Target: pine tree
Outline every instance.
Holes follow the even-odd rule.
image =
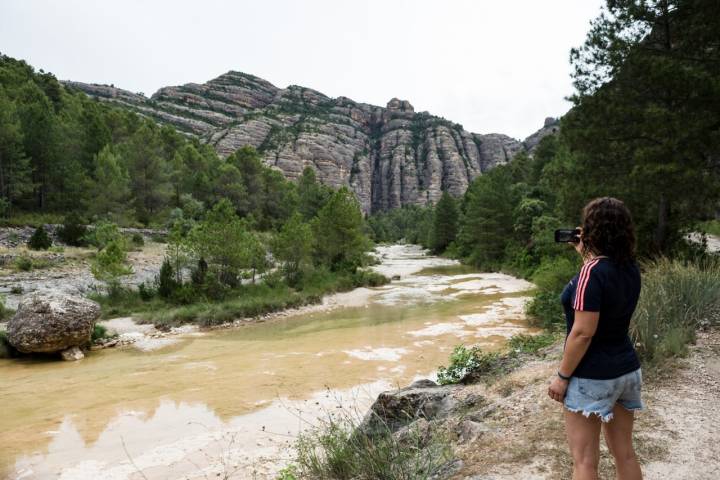
[[[477,265],[487,269],[497,267],[502,260],[505,249],[512,235],[514,222],[513,211],[518,201],[517,196],[512,188],[513,180],[511,172],[507,166],[498,166],[489,172],[475,179],[470,186],[464,198],[464,205],[458,241],[461,254]]]
[[[30,163],[24,152],[22,126],[14,102],[5,96],[3,89],[0,86],[0,195],[5,202],[6,208],[4,214],[8,214],[11,206],[15,204],[24,194],[31,190],[30,177]]]
[[[28,247],[33,250],[48,250],[52,245],[52,241],[51,239],[42,225],[41,225],[36,228],[33,234],[28,241]]]
[[[116,217],[122,213],[128,212],[128,204],[130,200],[130,178],[118,155],[114,153],[110,146],[105,146],[95,158],[94,178],[91,189],[92,195],[87,209],[93,214],[104,216]]]
[[[334,193],[318,213],[313,223],[315,242],[315,253],[320,263],[328,266],[333,270],[348,270],[352,271],[361,264],[365,253],[369,250],[370,244],[363,231],[364,224],[360,207],[353,193],[349,191],[345,186]]]
[[[171,190],[167,160],[163,157],[164,151],[157,127],[145,122],[130,138],[120,152],[129,173],[132,196],[137,218],[143,223],[147,224],[153,214],[157,212],[167,201],[171,194]]]
[[[582,187],[602,184],[606,193],[623,198],[634,213],[641,237],[640,248],[665,253],[679,237],[678,232],[717,208],[719,194],[717,153],[720,149],[718,114],[720,110],[720,56],[719,42],[720,22],[720,3],[703,0],[612,0],[593,24],[584,45],[572,52],[573,78],[577,92],[573,99],[575,107],[562,122],[563,134],[576,157],[577,163],[573,165],[573,178],[584,183],[575,187],[582,192],[588,192]]]
[[[55,117],[52,105],[41,89],[31,82],[26,82],[17,94],[18,115],[22,126],[25,152],[31,160],[32,172],[32,183],[34,190],[35,204],[38,209],[43,210],[47,207],[47,195],[49,187],[49,173],[52,160],[53,137]]]
[[[310,167],[306,167],[303,171],[298,183],[299,210],[306,221],[311,219],[316,216],[331,194],[331,190],[321,184],[317,181],[315,171]]]
[[[455,239],[457,233],[458,223],[458,209],[455,199],[447,192],[444,191],[434,210],[434,218],[431,242],[430,242],[432,250],[436,253],[443,253],[447,248]]]
[[[303,271],[307,269],[311,265],[312,259],[312,251],[313,241],[312,230],[309,224],[303,222],[302,215],[295,213],[283,226],[280,231],[275,237],[273,242],[272,251],[275,258],[282,263],[283,270],[290,284],[296,285]]]

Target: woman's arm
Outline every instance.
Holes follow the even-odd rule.
[[[579,311],[575,310],[575,320],[571,331],[567,338],[563,356],[560,366],[560,373],[566,376],[571,376],[584,356],[597,329],[599,317],[599,312]]]
[[[597,329],[599,318],[599,312],[581,311],[575,310],[575,318],[572,329],[566,340],[564,352],[558,372],[564,376],[570,377],[584,356]],[[551,383],[548,393],[550,397],[559,402],[563,401],[567,387],[568,381],[563,379],[558,376]]]

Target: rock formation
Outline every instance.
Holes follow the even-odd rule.
[[[459,388],[455,385],[441,386],[428,379],[422,379],[414,382],[409,386],[398,390],[381,393],[371,407],[359,428],[361,432],[372,435],[378,432],[387,431],[396,432],[410,424],[422,419],[426,421],[445,417],[453,411],[458,402],[453,398],[452,393]]]
[[[468,132],[460,125],[425,112],[415,112],[409,101],[392,98],[385,108],[357,102],[345,97],[331,98],[309,88],[294,86],[281,89],[260,78],[239,72],[232,71],[206,83],[162,88],[150,98],[114,87],[65,81],[66,86],[78,89],[93,97],[129,108],[213,145],[220,155],[227,156],[243,146],[251,145],[261,152],[267,164],[281,170],[289,179],[297,178],[306,166],[314,168],[320,181],[333,187],[349,186],[356,194],[365,212],[384,210],[410,204],[424,204],[437,201],[444,190],[459,197],[474,178],[496,165],[505,163],[520,151],[533,148],[540,139],[530,136],[528,145],[502,134],[479,134]]]
[[[525,139],[523,143],[524,148],[529,152],[533,152],[541,140],[547,136],[557,134],[560,128],[560,120],[552,117],[546,117],[543,127]]]
[[[11,345],[21,353],[42,353],[63,352],[63,359],[82,359],[82,352],[78,355],[79,349],[75,348],[87,344],[90,340],[94,325],[101,311],[98,304],[85,298],[51,291],[39,291],[25,297],[20,303],[16,313],[7,325],[7,338]]]

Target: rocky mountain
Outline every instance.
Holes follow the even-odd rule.
[[[548,120],[544,129],[530,137],[526,144],[503,134],[479,134],[468,132],[460,125],[425,112],[416,112],[408,101],[392,98],[385,108],[357,102],[345,97],[331,98],[309,88],[294,86],[281,89],[260,78],[240,72],[231,71],[203,84],[190,84],[162,88],[149,98],[111,86],[67,81],[65,85],[80,90],[93,97],[129,108],[213,145],[220,155],[227,156],[242,146],[251,145],[261,152],[266,163],[279,169],[289,178],[297,178],[306,166],[314,167],[321,182],[337,187],[347,185],[355,192],[365,212],[389,209],[408,204],[423,204],[437,201],[444,190],[460,196],[474,178],[496,165],[506,163],[518,152],[531,149],[552,127]]]

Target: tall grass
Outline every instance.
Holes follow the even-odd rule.
[[[644,362],[656,364],[666,358],[684,355],[689,344],[695,341],[696,332],[701,322],[717,323],[720,312],[720,260],[711,258],[692,263],[687,263],[676,260],[662,259],[643,265],[643,284],[640,298],[631,326],[631,335]]]
[[[423,480],[431,478],[441,472],[452,458],[452,452],[447,439],[429,422],[415,422],[402,430],[394,432],[384,423],[370,435],[358,428],[361,420],[354,415],[347,413],[343,415],[331,415],[319,425],[301,434],[296,442],[297,456],[293,469],[296,478],[344,480],[354,479]]]

